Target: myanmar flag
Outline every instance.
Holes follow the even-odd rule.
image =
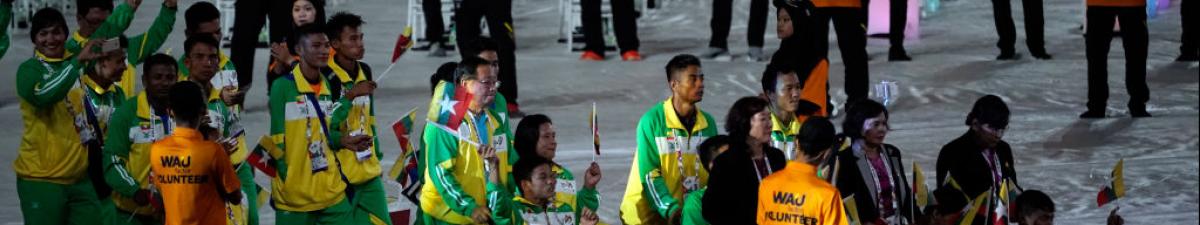
[[[282,151],[278,149],[278,147],[269,135],[264,135],[259,140],[258,144],[253,151],[248,157],[247,160],[250,164],[263,173],[271,177],[277,177],[277,172],[275,166],[275,158],[282,156]]]
[[[427,120],[449,132],[456,134],[459,126],[466,115],[469,102],[472,97],[466,90],[459,90],[453,83],[442,81],[437,84],[434,91],[434,95],[431,99],[427,116]]]
[[[912,189],[914,193],[914,202],[918,210],[922,210],[929,205],[929,197],[931,192],[925,182],[925,177],[923,172],[920,166],[914,160],[913,165],[913,185]]]
[[[416,203],[416,192],[421,185],[420,174],[418,168],[418,153],[420,150],[413,144],[409,138],[413,131],[416,108],[414,108],[398,120],[392,124],[392,128],[400,145],[401,151],[389,173],[389,177],[400,184],[402,188],[402,193],[412,201]]]
[[[988,211],[984,208],[988,207],[987,201],[989,201],[991,191],[984,191],[978,196],[973,199],[970,204],[970,209],[962,216],[957,224],[960,225],[969,225],[973,224],[974,219],[979,214]]]
[[[1125,188],[1123,184],[1123,159],[1120,159],[1111,172],[1111,182],[1107,185],[1098,193],[1097,200],[1098,206],[1102,206],[1117,199],[1125,196]]]

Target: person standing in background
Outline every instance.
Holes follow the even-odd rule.
[[[1043,0],[1021,0],[1023,8],[1024,15],[1027,45],[1031,55],[1036,59],[1047,60],[1053,57],[1045,51],[1044,45],[1044,27],[1043,4]],[[1016,33],[1015,27],[1011,13],[1011,0],[992,0],[994,17],[996,29],[999,39],[996,46],[1002,51],[996,60],[1014,60],[1020,57],[1015,51]]]

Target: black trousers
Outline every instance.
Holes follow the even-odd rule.
[[[640,43],[637,34],[637,28],[633,0],[610,0],[614,31],[616,36],[620,53],[627,51],[634,51],[638,50]],[[605,47],[602,22],[601,21],[601,6],[602,0],[581,0],[581,19],[585,40],[585,46],[583,50],[592,51],[603,56]]]
[[[1044,52],[1044,28],[1043,5],[1042,0],[1021,0],[1023,6],[1026,37],[1026,42],[1030,51],[1036,53]],[[999,38],[996,46],[1003,52],[1015,52],[1015,47],[1016,33],[1011,11],[1011,7],[1010,0],[992,0],[995,24]]]
[[[866,40],[865,19],[862,8],[838,7],[819,7],[814,10],[814,32],[817,42],[817,50],[823,50],[823,57],[828,59],[828,52],[829,44],[828,37],[830,20],[832,22],[837,34],[839,47],[845,68],[845,92],[848,97],[847,102],[851,102],[867,98],[869,78],[866,49],[865,51]]]
[[[1087,20],[1087,33],[1085,39],[1088,70],[1088,97],[1087,106],[1089,110],[1104,110],[1109,96],[1107,73],[1107,60],[1113,35],[1114,21],[1119,19],[1123,45],[1125,49],[1126,89],[1130,96],[1128,106],[1132,109],[1144,109],[1146,103],[1149,99],[1149,90],[1146,83],[1146,68],[1148,40],[1148,33],[1146,25],[1146,11],[1145,6],[1131,7],[1106,7],[1088,6],[1086,14]]]
[[[512,0],[463,0],[455,16],[457,43],[462,57],[475,56],[479,50],[472,47],[471,43],[481,38],[481,19],[487,19],[490,37],[498,46],[499,70],[498,77],[502,84],[499,88],[499,92],[505,96],[509,104],[516,104],[518,98],[515,61],[515,35],[513,30],[512,7]]]
[[[422,0],[422,6],[424,18],[426,23],[425,31],[425,36],[429,43],[442,44],[446,41],[444,29],[444,23],[441,10],[441,0]]]
[[[248,90],[253,82],[255,66],[254,61],[259,35],[268,18],[271,22],[269,33],[271,42],[283,41],[288,34],[292,22],[291,11],[291,1],[285,0],[236,0],[235,5],[235,19],[231,40],[231,54],[230,59],[236,66],[240,90]]]
[[[889,40],[891,47],[896,48],[903,49],[904,33],[906,27],[907,17],[907,4],[908,0],[889,0]],[[862,0],[862,7],[863,21],[869,21],[869,10],[866,9],[869,7],[869,0]]]
[[[709,45],[710,47],[727,49],[727,38],[730,32],[732,4],[734,0],[713,0],[712,11],[712,17],[710,21],[711,36]],[[747,39],[749,47],[762,47],[764,42],[764,34],[766,29],[769,5],[769,0],[751,0],[750,13],[748,22]]]
[[[1181,15],[1181,24],[1182,28],[1181,43],[1180,49],[1182,54],[1190,54],[1195,55],[1200,54],[1200,36],[1196,33],[1200,31],[1200,27],[1196,27],[1199,25],[1195,20],[1197,19],[1195,14],[1200,13],[1200,9],[1195,2],[1197,0],[1185,0],[1180,3],[1181,7],[1180,11]]]

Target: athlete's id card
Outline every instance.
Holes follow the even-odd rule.
[[[308,147],[309,155],[311,163],[311,169],[313,173],[318,172],[326,170],[328,167],[328,161],[324,154],[324,148],[323,143],[319,141],[310,142]]]

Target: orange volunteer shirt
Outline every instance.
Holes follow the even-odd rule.
[[[198,130],[186,128],[177,128],[172,135],[152,144],[150,152],[152,181],[162,194],[165,212],[164,224],[173,225],[226,224],[226,215],[225,200],[221,197],[221,193],[232,193],[239,190],[240,182],[231,165],[227,154],[219,144],[205,140]]]
[[[790,161],[784,169],[765,178],[760,185],[757,215],[757,221],[759,225],[847,225],[840,193],[832,185],[817,177],[815,167],[808,164]]]

